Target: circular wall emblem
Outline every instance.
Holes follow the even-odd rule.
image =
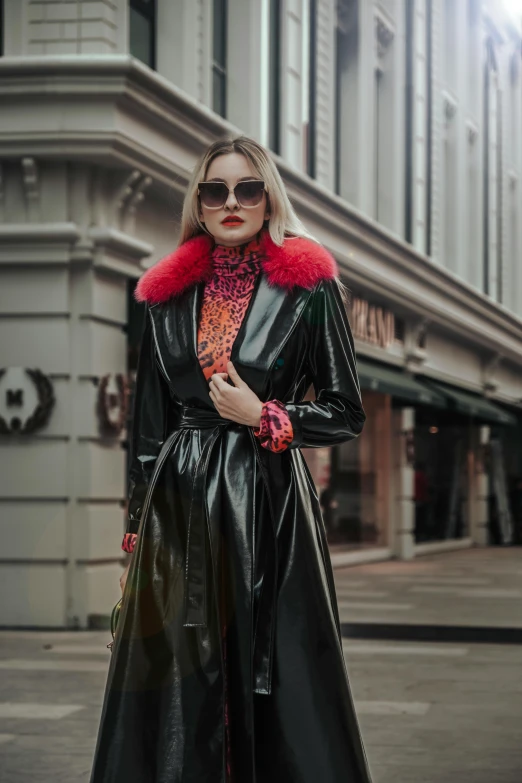
[[[7,435],[26,435],[31,434],[47,425],[50,419],[55,403],[54,389],[51,379],[40,370],[17,367],[0,369],[0,434]]]

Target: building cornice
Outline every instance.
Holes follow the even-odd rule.
[[[221,136],[240,134],[239,130],[133,58],[121,55],[101,57],[0,58],[0,158],[22,157],[75,160],[134,169],[183,193],[194,162],[207,145]],[[295,207],[312,232],[337,258],[349,284],[362,286],[386,297],[402,313],[428,317],[435,327],[449,332],[486,351],[501,351],[507,361],[522,365],[522,320],[359,212],[345,201],[273,155]],[[28,114],[26,102],[36,108]]]

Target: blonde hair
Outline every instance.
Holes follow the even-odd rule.
[[[320,244],[318,240],[307,230],[295,211],[289,199],[282,179],[272,158],[261,144],[244,135],[233,138],[220,139],[212,143],[200,157],[193,170],[184,199],[178,247],[195,236],[209,233],[199,218],[198,183],[206,178],[209,167],[213,160],[219,156],[234,153],[242,154],[250,163],[255,175],[264,180],[267,193],[267,210],[270,216],[265,224],[272,240],[276,245],[281,246],[286,238],[303,237]],[[347,304],[347,289],[337,276],[336,281],[345,304]]]

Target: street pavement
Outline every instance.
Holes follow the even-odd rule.
[[[343,646],[374,783],[522,783],[522,548],[494,548],[469,550],[419,558],[410,563],[390,562],[335,570],[337,596],[343,629],[350,637]],[[481,640],[470,644],[467,637]],[[517,643],[501,643],[507,639]]]
[[[343,644],[352,688],[374,783],[522,783],[522,550],[518,548],[471,550],[420,558],[411,563],[391,562],[335,570],[336,589],[345,637]],[[108,632],[56,632],[0,631],[0,783],[88,781],[110,652],[105,647],[110,638]]]

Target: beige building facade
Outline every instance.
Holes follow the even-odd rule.
[[[136,314],[130,307],[132,288],[142,271],[176,246],[184,191],[193,165],[203,148],[218,137],[246,132],[271,149],[295,207],[311,232],[335,255],[352,294],[351,315],[369,424],[357,444],[306,453],[319,492],[332,489],[326,516],[334,563],[389,557],[410,558],[434,549],[487,543],[491,495],[506,498],[502,486],[522,469],[519,442],[522,396],[522,111],[520,22],[491,2],[438,0],[98,0],[3,0],[3,39],[0,72],[0,434],[1,626],[88,627],[118,599],[126,484],[124,406],[135,355]],[[492,468],[492,437],[502,445],[503,472]],[[423,505],[435,507],[434,479],[441,504],[430,517]],[[498,500],[501,527],[511,523]]]

